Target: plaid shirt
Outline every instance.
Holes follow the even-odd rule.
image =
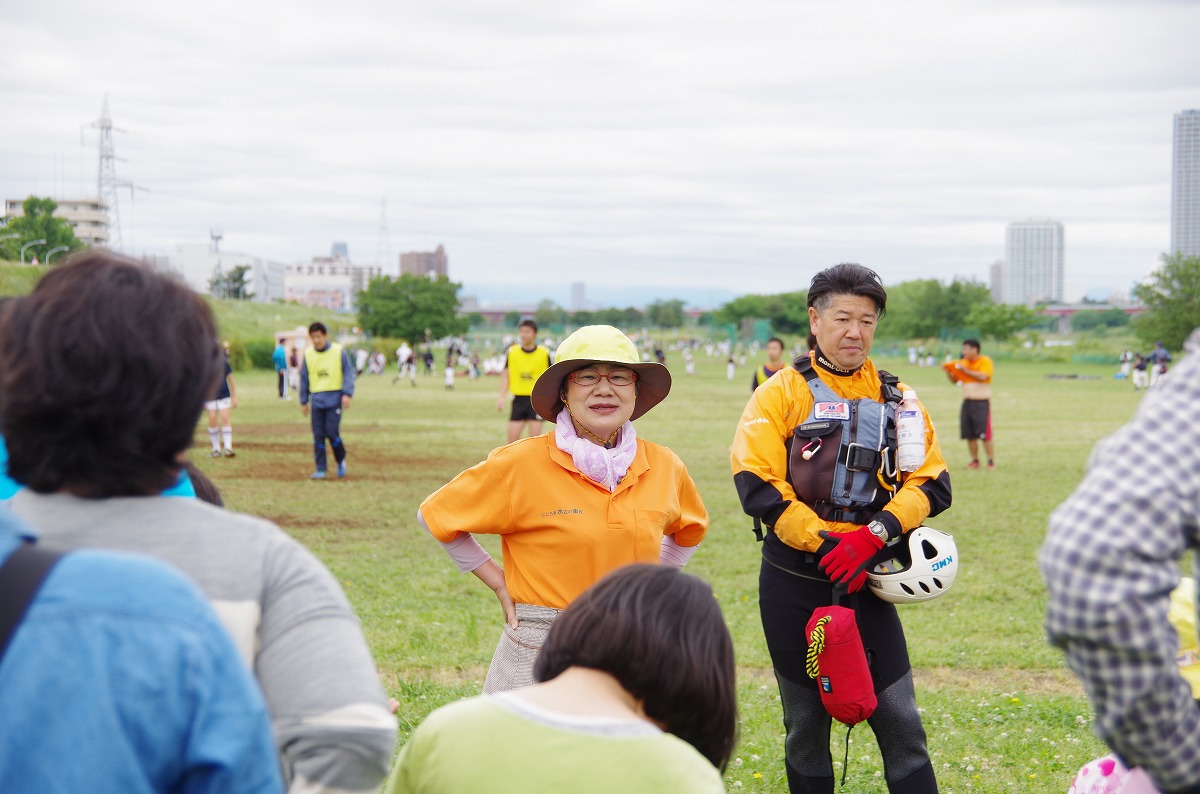
[[[1144,398],[1134,420],[1095,446],[1082,484],[1051,516],[1048,536],[1039,554],[1039,566],[1050,591],[1046,626],[1051,641],[1066,651],[1069,666],[1082,681],[1095,712],[1095,730],[1130,766],[1141,765],[1164,791],[1200,790],[1200,709],[1176,667],[1178,639],[1167,618],[1170,593],[1181,580],[1177,562],[1187,548],[1200,549],[1200,333],[1196,331],[1186,345],[1189,355]]]

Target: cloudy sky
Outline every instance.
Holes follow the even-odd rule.
[[[590,290],[710,290],[715,295],[802,289],[815,270],[838,261],[862,261],[893,283],[917,277],[987,279],[987,265],[1003,256],[1006,223],[1045,216],[1065,224],[1067,292],[1127,288],[1152,270],[1169,243],[1171,129],[1174,112],[1200,106],[1200,60],[1195,56],[1200,4],[1191,0],[981,1],[627,0],[498,3],[491,0],[426,2],[212,0],[204,4],[0,0],[0,197],[96,194],[98,118],[106,95],[116,127],[117,176],[142,188],[120,193],[121,242],[128,253],[165,253],[222,229],[225,248],[289,262],[327,253],[332,241],[346,241],[356,263],[445,244],[454,278],[476,292],[502,283],[558,298],[572,281],[584,281]],[[388,237],[380,244],[381,202],[386,200]]]

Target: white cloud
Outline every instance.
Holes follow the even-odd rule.
[[[438,4],[217,2],[198,8],[124,1],[98,4],[61,0],[7,9],[0,23],[0,190],[6,196],[95,191],[95,137],[80,147],[80,127],[96,117],[106,92],[118,127],[118,174],[150,191],[120,199],[124,241],[151,253],[223,228],[226,246],[284,260],[303,260],[344,239],[359,262],[375,256],[380,200],[387,198],[391,253],[446,244],[455,279],[481,281],[682,283],[752,292],[801,287],[820,266],[853,258],[877,268],[889,283],[920,277],[986,277],[986,266],[1002,255],[1005,223],[1045,215],[1065,222],[1068,280],[1123,289],[1147,271],[1168,242],[1171,115],[1200,103],[1200,78],[1192,38],[1200,23],[1200,6],[1182,2],[1037,3],[965,2],[609,2],[501,4],[452,0]]]

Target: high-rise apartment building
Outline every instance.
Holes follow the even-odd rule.
[[[1005,264],[1003,260],[998,260],[989,266],[989,287],[993,303],[1000,304],[1005,303],[1005,289],[1004,284]]]
[[[400,274],[410,274],[424,276],[448,276],[448,259],[443,246],[439,244],[435,252],[413,252],[400,254]]]
[[[1030,305],[1042,302],[1057,302],[1063,300],[1064,252],[1063,225],[1057,221],[1041,219],[1009,223],[1007,230],[1004,281],[1005,303]]]
[[[1178,112],[1174,118],[1172,182],[1171,252],[1192,256],[1200,256],[1200,110],[1191,109]]]

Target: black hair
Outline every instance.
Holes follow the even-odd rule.
[[[314,322],[309,326],[308,330],[310,334],[317,332],[328,335],[328,331],[326,326],[322,323],[318,321],[319,322]]]
[[[184,469],[192,484],[198,500],[203,501],[218,507],[224,507],[224,503],[218,488],[206,474],[190,461],[184,464]]]
[[[836,295],[855,295],[872,299],[876,305],[879,319],[885,315],[887,294],[877,273],[862,265],[855,263],[842,263],[821,271],[814,276],[810,284],[807,299],[807,307],[814,307],[820,313],[828,309]]]
[[[214,395],[225,367],[213,315],[203,300],[179,280],[157,273],[139,262],[95,248],[46,273],[30,295],[7,302],[0,317],[0,426],[9,447],[9,473],[16,481],[41,494],[64,490],[88,498],[158,494],[175,484],[181,467],[179,456],[190,446],[204,402]]]
[[[535,333],[538,331],[538,326],[536,322],[532,319],[527,318],[518,323],[518,328],[523,327],[528,327],[532,329]]]
[[[646,716],[693,746],[718,769],[725,771],[737,741],[736,674],[732,641],[711,587],[704,581],[669,565],[631,564],[610,573],[576,599],[555,622],[535,663],[534,679],[547,682],[574,665],[611,674],[643,706]]]
[[[776,337],[772,337],[767,340],[766,345],[768,345],[772,342],[775,342],[779,344],[781,348],[786,348],[786,346],[782,339]]]
[[[979,340],[973,338],[969,338],[964,340],[962,344],[965,346],[969,346],[974,348],[977,352],[981,351],[981,346]]]

